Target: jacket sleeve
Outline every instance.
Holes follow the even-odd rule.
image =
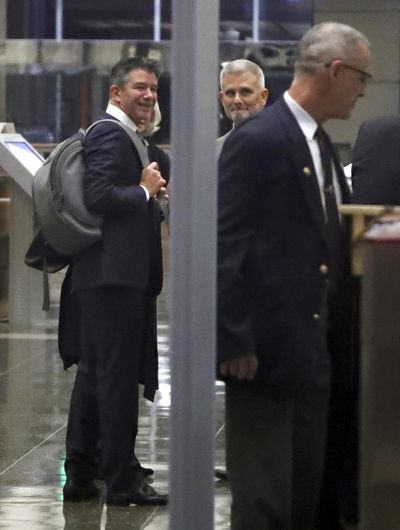
[[[152,142],[150,142],[148,147],[149,157],[150,161],[157,161],[161,175],[167,182],[168,185],[170,178],[170,159],[168,154],[162,149]]]
[[[257,174],[259,170],[253,154],[253,145],[241,132],[237,131],[229,137],[226,141],[219,160],[218,197],[218,259],[217,304],[218,360],[219,362],[255,352],[250,313],[249,292],[244,273],[246,261],[251,244],[255,228],[255,214],[257,207]]]
[[[132,213],[136,211],[145,212],[147,203],[146,194],[140,184],[141,173],[142,169],[139,158],[130,138],[120,127],[109,124],[101,124],[92,130],[86,138],[85,147],[85,159],[86,169],[84,181],[84,201],[87,208],[93,212],[103,214],[111,212]]]

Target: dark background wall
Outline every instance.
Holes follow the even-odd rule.
[[[153,39],[154,1],[148,0],[64,0],[64,37],[79,39]],[[312,22],[313,0],[260,0],[260,39],[275,40],[289,40],[298,39],[306,26]],[[55,29],[54,20],[55,0],[12,0],[8,5],[8,38],[53,38]],[[220,18],[221,38],[246,40],[252,36],[253,0],[220,0]],[[162,0],[162,16],[161,39],[171,39],[171,20],[172,0]]]

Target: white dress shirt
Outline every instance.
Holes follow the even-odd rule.
[[[137,134],[138,127],[124,111],[115,105],[109,103],[106,110],[106,113],[109,114],[131,129]],[[147,188],[143,184],[139,184],[145,192],[146,196],[146,200],[148,201],[150,197],[150,194]]]

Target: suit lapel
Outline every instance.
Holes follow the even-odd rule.
[[[289,153],[291,157],[296,170],[296,175],[301,188],[311,216],[324,239],[327,237],[325,219],[317,177],[309,148],[306,140],[297,122],[282,98],[276,104],[279,115],[284,125],[289,141],[291,148]]]

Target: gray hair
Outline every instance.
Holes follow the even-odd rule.
[[[257,79],[259,83],[259,88],[264,90],[265,86],[265,78],[263,70],[255,63],[246,59],[237,59],[223,64],[223,67],[220,73],[220,84],[221,90],[223,87],[223,82],[225,75],[231,74],[235,74],[237,75],[249,72],[253,74]]]
[[[349,60],[356,56],[359,44],[363,44],[370,48],[372,48],[367,38],[360,32],[354,28],[344,24],[333,22],[324,22],[314,26],[304,34],[297,47],[295,62],[295,75],[308,74],[312,74],[318,69],[330,63],[335,59]]]

